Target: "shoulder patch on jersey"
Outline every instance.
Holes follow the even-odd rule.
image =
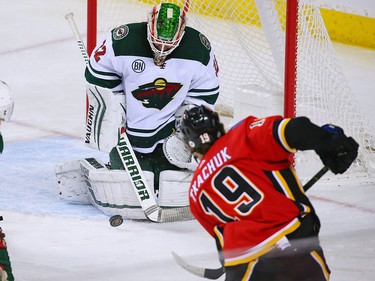
[[[126,25],[122,25],[114,29],[112,35],[114,40],[120,40],[126,37],[129,33],[129,27]]]
[[[208,49],[206,50],[210,50],[211,48],[211,46],[210,42],[206,36],[200,33],[199,36],[201,43]]]
[[[145,62],[144,61],[140,59],[137,59],[132,62],[132,70],[136,73],[141,73],[145,70],[146,66]]]

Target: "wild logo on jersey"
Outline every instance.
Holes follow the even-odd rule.
[[[183,84],[179,83],[167,82],[167,80],[163,78],[156,78],[153,82],[139,86],[136,90],[132,91],[133,97],[142,102],[143,106],[147,108],[155,108],[160,110],[164,108],[164,106],[168,104],[174,97],[181,88]]]

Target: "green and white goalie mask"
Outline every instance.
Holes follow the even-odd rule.
[[[154,7],[149,14],[147,28],[147,37],[154,55],[155,64],[162,65],[167,55],[169,55],[180,43],[183,38],[186,20],[185,17],[185,12],[177,5],[169,3],[163,3]]]

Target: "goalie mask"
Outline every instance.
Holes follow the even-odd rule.
[[[4,82],[0,80],[0,120],[9,121],[10,118],[13,112],[14,104],[14,102],[12,98],[11,91],[7,84]]]
[[[185,12],[176,5],[171,3],[162,3],[162,4],[155,6],[149,14],[147,28],[147,38],[154,54],[154,61],[156,65],[163,65],[166,57],[168,55],[179,45],[184,34],[185,24]]]
[[[181,124],[181,131],[184,137],[184,141],[188,144],[189,148],[194,152],[205,154],[208,150],[214,143],[216,140],[225,134],[224,126],[220,121],[217,113],[202,105],[200,106],[194,107],[186,111],[182,117]]]

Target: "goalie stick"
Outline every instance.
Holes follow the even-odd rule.
[[[89,63],[89,58],[87,52],[87,51],[83,42],[80,34],[74,20],[74,14],[71,12],[65,15],[65,19],[68,20],[69,23],[75,38],[77,42],[82,55],[87,65],[88,61]]]
[[[172,255],[178,265],[185,269],[187,271],[197,276],[209,279],[211,279],[215,280],[221,277],[225,272],[225,267],[223,266],[219,268],[213,269],[200,267],[192,265],[187,262],[181,257],[174,252],[172,250]],[[325,175],[329,169],[326,165],[320,170],[303,186],[303,188],[305,192],[310,189],[313,185]]]
[[[125,129],[121,129],[120,140],[116,147],[123,165],[130,179],[135,192],[147,219],[154,222],[162,222],[161,214],[162,210],[156,202],[155,197],[153,192],[148,185],[142,170],[137,159],[126,134]]]

